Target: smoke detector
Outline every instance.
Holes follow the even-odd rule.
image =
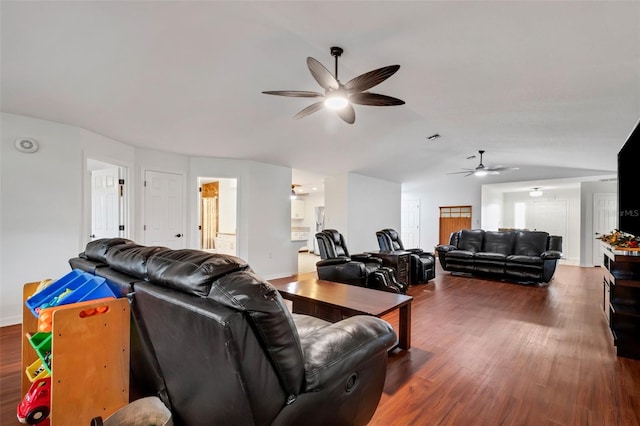
[[[19,138],[15,140],[15,146],[18,151],[25,153],[33,153],[37,151],[39,147],[37,142],[33,139],[29,138]]]

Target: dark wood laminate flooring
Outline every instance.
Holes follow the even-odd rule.
[[[602,272],[599,268],[560,266],[550,287],[542,288],[453,275],[439,270],[436,279],[428,284],[410,287],[409,294],[414,297],[412,309],[412,348],[408,351],[395,350],[390,356],[384,393],[370,425],[640,425],[640,361],[617,357],[600,308]],[[16,425],[15,408],[20,396],[20,326],[0,327],[0,425]],[[397,312],[383,317],[397,327]],[[292,279],[273,280],[284,283]]]

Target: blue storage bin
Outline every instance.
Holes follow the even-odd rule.
[[[38,311],[44,308],[83,301],[107,297],[117,298],[106,283],[105,279],[76,269],[51,284],[33,295],[25,301],[26,306],[30,309],[34,316],[38,317]]]
[[[38,316],[37,308],[46,303],[48,303],[68,289],[74,290],[87,281],[84,272],[80,270],[75,269],[64,276],[50,284],[42,290],[36,293],[26,300],[25,304],[30,309],[34,316]]]
[[[91,278],[79,287],[61,299],[59,304],[68,304],[110,297],[113,298],[117,298],[108,285],[105,278],[87,274]]]

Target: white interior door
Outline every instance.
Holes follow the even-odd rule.
[[[402,201],[401,214],[401,238],[405,248],[420,248],[420,201],[417,199],[406,199]]]
[[[155,245],[178,249],[185,247],[184,224],[184,204],[183,195],[184,175],[178,174],[150,171],[145,171],[144,186],[145,193],[144,218],[144,239],[146,245]]]
[[[97,239],[115,237],[121,236],[120,226],[121,220],[119,173],[119,167],[109,168],[91,171],[91,239]]]
[[[562,240],[563,252],[567,253],[569,245],[568,230],[568,204],[567,200],[542,200],[533,202],[533,229],[547,232],[551,235],[561,236]]]
[[[593,223],[593,257],[592,261],[594,266],[600,265],[602,261],[602,245],[597,242],[595,238],[600,235],[612,232],[617,226],[617,194],[595,193],[594,198]]]

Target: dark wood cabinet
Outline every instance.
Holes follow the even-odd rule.
[[[390,267],[396,270],[396,276],[398,281],[408,286],[410,283],[410,253],[406,251],[394,251],[388,252],[377,251],[368,253],[382,260],[384,266]]]
[[[605,318],[611,330],[614,342],[618,356],[640,359],[640,251],[616,250],[609,245],[604,244],[605,248],[603,256],[603,289],[602,306]]]

